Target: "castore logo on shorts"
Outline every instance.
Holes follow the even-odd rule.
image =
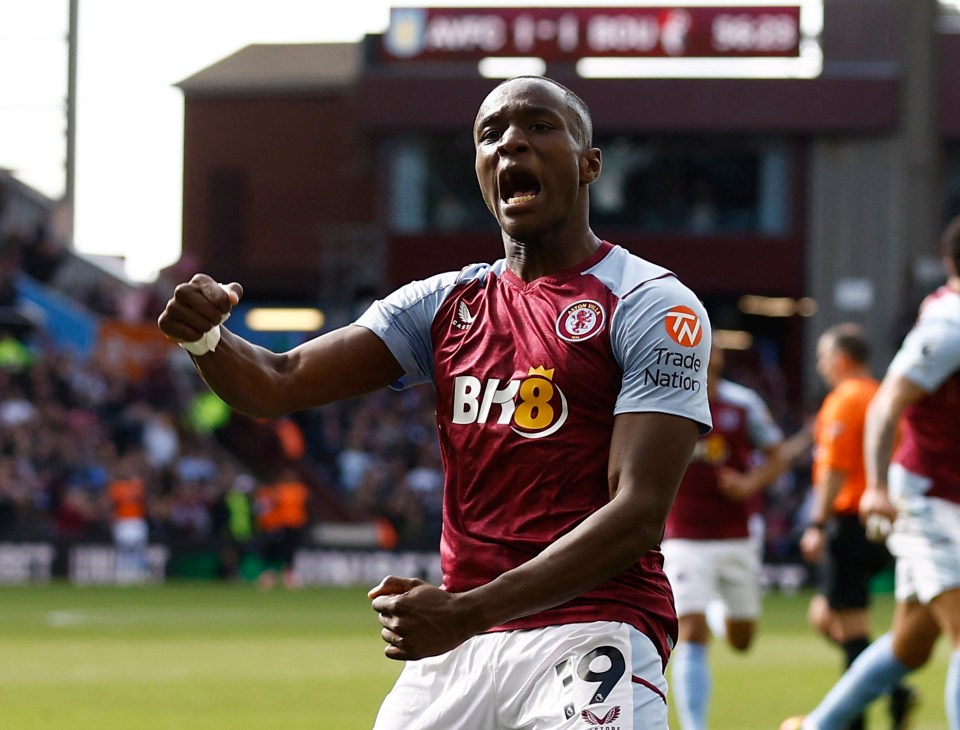
[[[619,730],[619,726],[615,726],[611,724],[617,720],[621,713],[621,708],[617,706],[608,712],[601,718],[588,709],[582,710],[580,714],[582,719],[586,721],[587,725],[591,727],[591,730]]]

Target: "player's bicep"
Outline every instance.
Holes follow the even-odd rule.
[[[626,502],[644,523],[656,529],[660,529],[674,500],[677,489],[693,453],[699,432],[699,423],[686,417],[656,412],[631,412],[616,416],[611,443],[608,471],[611,498]]]
[[[350,325],[325,334],[302,345],[290,352],[283,398],[295,408],[308,407],[365,394],[389,385],[397,380],[403,373],[403,369],[384,342],[376,334],[363,327]]]
[[[925,396],[929,392],[909,376],[904,374],[890,373],[883,380],[870,406],[870,410],[880,410],[891,414],[894,418],[898,419],[905,409]]]

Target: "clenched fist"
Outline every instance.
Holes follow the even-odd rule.
[[[180,342],[196,342],[208,331],[220,324],[243,295],[243,288],[239,283],[233,282],[223,286],[207,275],[203,274],[195,274],[189,282],[179,284],[158,319],[158,324],[161,330],[168,338]]]

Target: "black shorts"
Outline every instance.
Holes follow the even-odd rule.
[[[265,533],[261,536],[262,542],[262,558],[268,564],[288,567],[292,565],[296,550],[300,548],[304,538],[304,530],[296,528],[283,528]]]
[[[892,566],[892,559],[883,543],[872,542],[866,538],[864,528],[857,515],[835,515],[826,526],[826,550],[819,572],[818,591],[825,597],[830,608],[835,610],[852,609],[867,609],[870,599],[870,582],[873,576],[885,568]]]

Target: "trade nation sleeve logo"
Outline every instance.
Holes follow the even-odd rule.
[[[685,306],[679,305],[670,309],[665,318],[665,328],[668,335],[673,341],[683,347],[690,348],[696,347],[701,342],[703,331],[699,317],[693,310]]]

